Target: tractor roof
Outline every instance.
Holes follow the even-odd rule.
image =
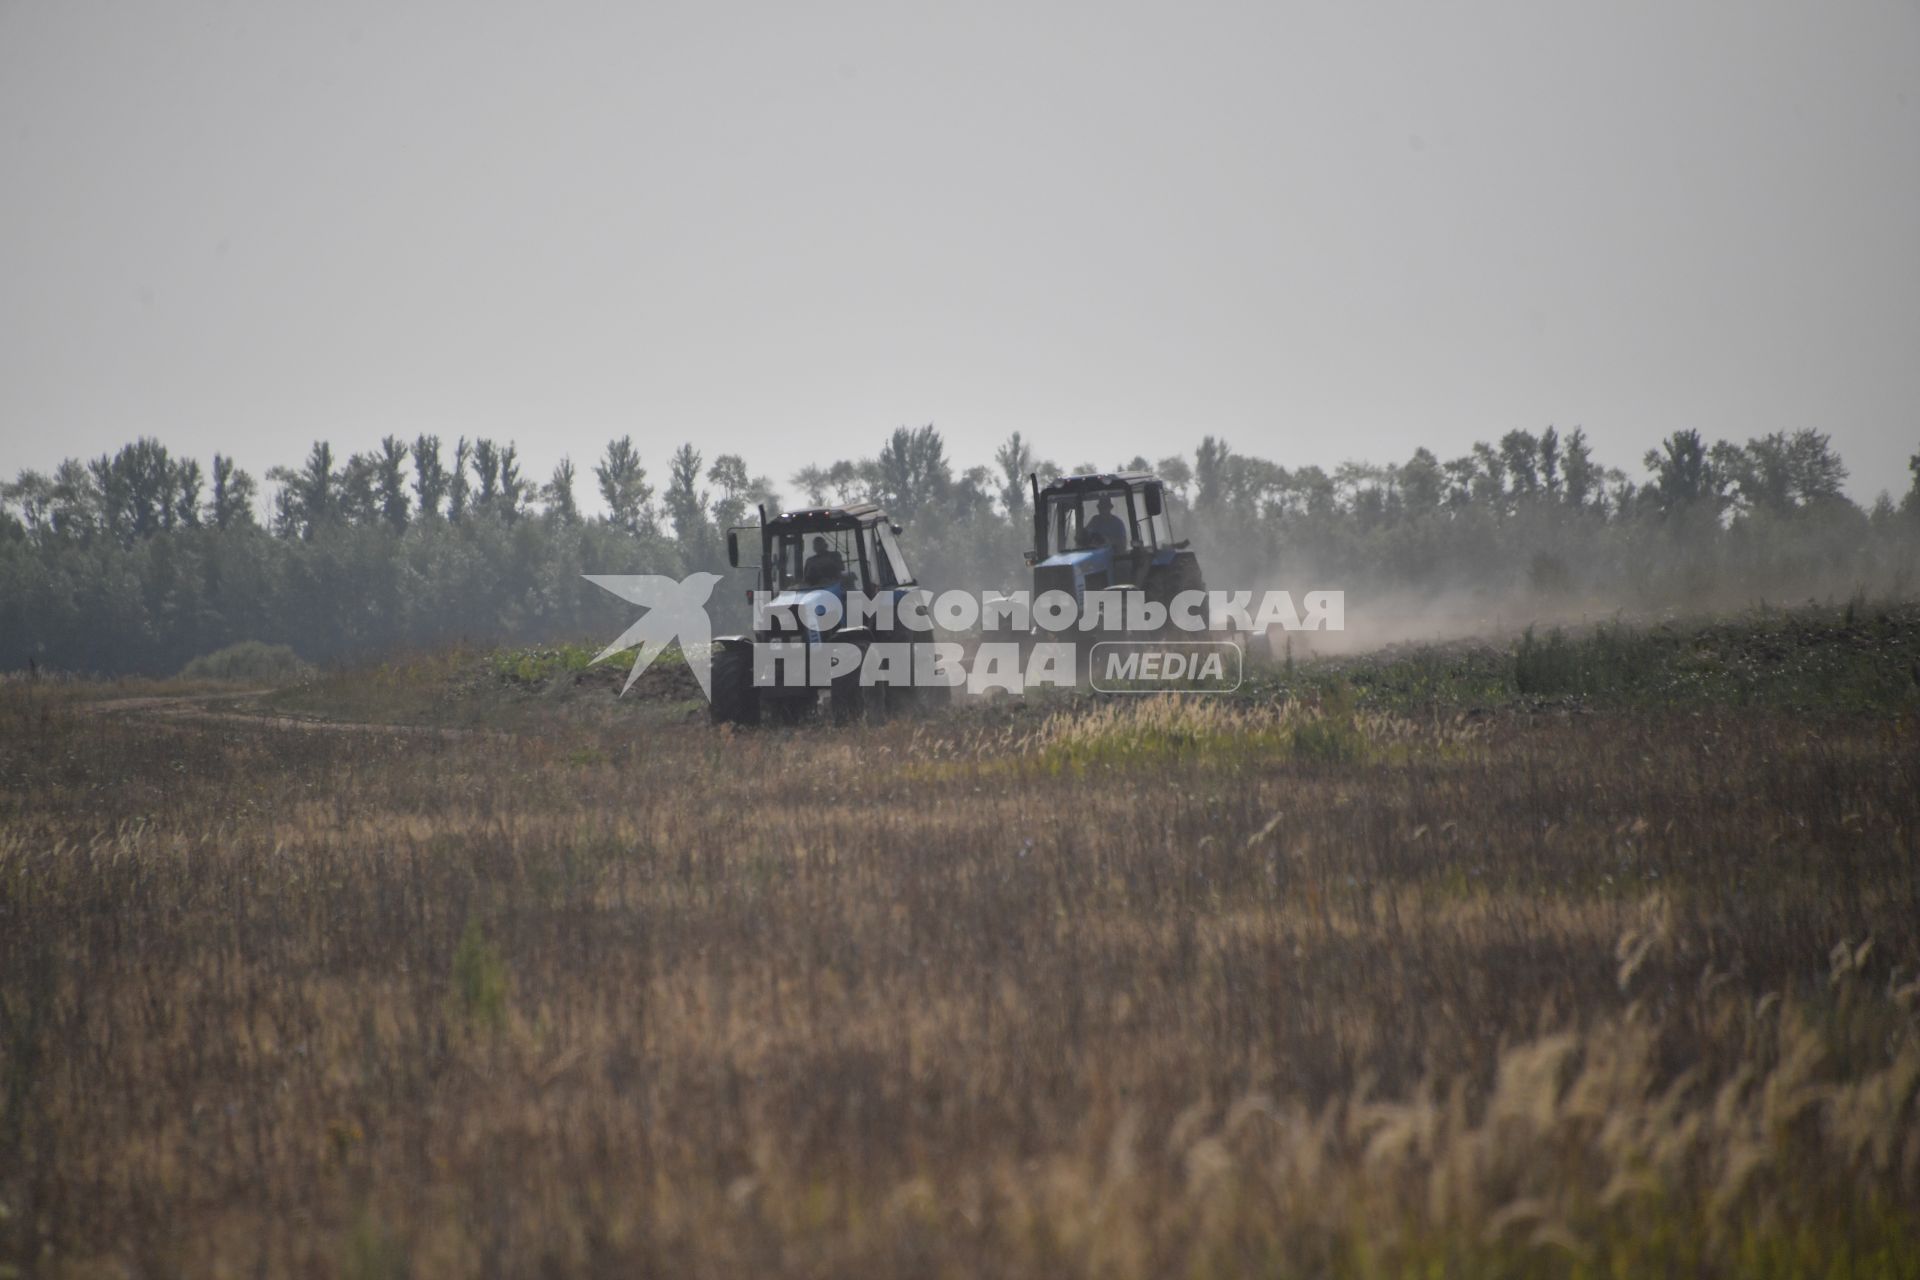
[[[767,520],[767,529],[777,532],[823,532],[870,525],[887,521],[886,512],[875,503],[857,503],[843,506],[802,509],[784,512]]]
[[[1042,495],[1110,491],[1121,488],[1132,489],[1159,482],[1156,476],[1147,472],[1113,472],[1109,473],[1080,474],[1059,477],[1042,488]]]

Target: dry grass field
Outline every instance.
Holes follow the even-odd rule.
[[[516,718],[513,734],[319,733],[286,721],[143,714],[28,685],[0,691],[0,1275],[1621,1276],[1920,1276],[1920,690],[1902,687],[1912,612],[1895,640],[1868,631],[1857,700],[1812,685],[1811,705],[1656,684],[1610,702],[1576,651],[1407,656],[1315,680],[1279,671],[1239,702],[1059,699],[853,728],[722,733],[683,713]]]

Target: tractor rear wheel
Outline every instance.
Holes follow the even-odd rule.
[[[830,692],[831,719],[837,724],[854,723],[864,715],[867,690],[861,685],[859,671],[857,669],[832,681]]]
[[[1150,575],[1147,587],[1148,598],[1170,609],[1178,596],[1187,592],[1206,592],[1206,586],[1196,557],[1190,552],[1180,552],[1172,563],[1155,571]],[[1162,630],[1162,635],[1177,638],[1187,633],[1180,632],[1170,615]]]
[[[714,724],[757,725],[760,720],[760,699],[755,683],[752,644],[735,642],[718,645],[713,655],[710,673],[711,690],[710,719]]]
[[[1206,587],[1196,558],[1191,552],[1182,552],[1169,564],[1153,572],[1150,576],[1149,595],[1163,604],[1170,604],[1178,594],[1188,591],[1205,591]]]
[[[855,670],[833,681],[830,690],[831,719],[837,724],[884,720],[888,713],[890,689],[884,685],[862,686],[860,670]]]

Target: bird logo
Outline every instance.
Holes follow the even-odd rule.
[[[667,645],[678,639],[688,666],[710,702],[711,624],[705,605],[722,576],[708,572],[696,572],[681,580],[659,575],[583,575],[587,580],[630,603],[644,607],[648,611],[592,660],[596,663],[636,645],[639,649],[621,694],[627,691]]]

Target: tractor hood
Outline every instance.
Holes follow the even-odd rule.
[[[796,620],[808,638],[817,639],[821,632],[820,620],[824,617],[839,617],[843,613],[845,601],[844,589],[835,586],[783,591],[775,594],[769,602],[767,611],[770,619],[778,617],[783,621]],[[781,626],[789,635],[796,634],[791,627]]]
[[[1112,552],[1106,547],[1062,551],[1036,565],[1034,571],[1034,597],[1050,591],[1059,591],[1073,596],[1076,601],[1083,601],[1089,576],[1109,573],[1112,566]]]
[[[1110,567],[1112,558],[1111,550],[1104,547],[1059,552],[1040,563],[1040,568],[1069,568],[1078,577]]]

